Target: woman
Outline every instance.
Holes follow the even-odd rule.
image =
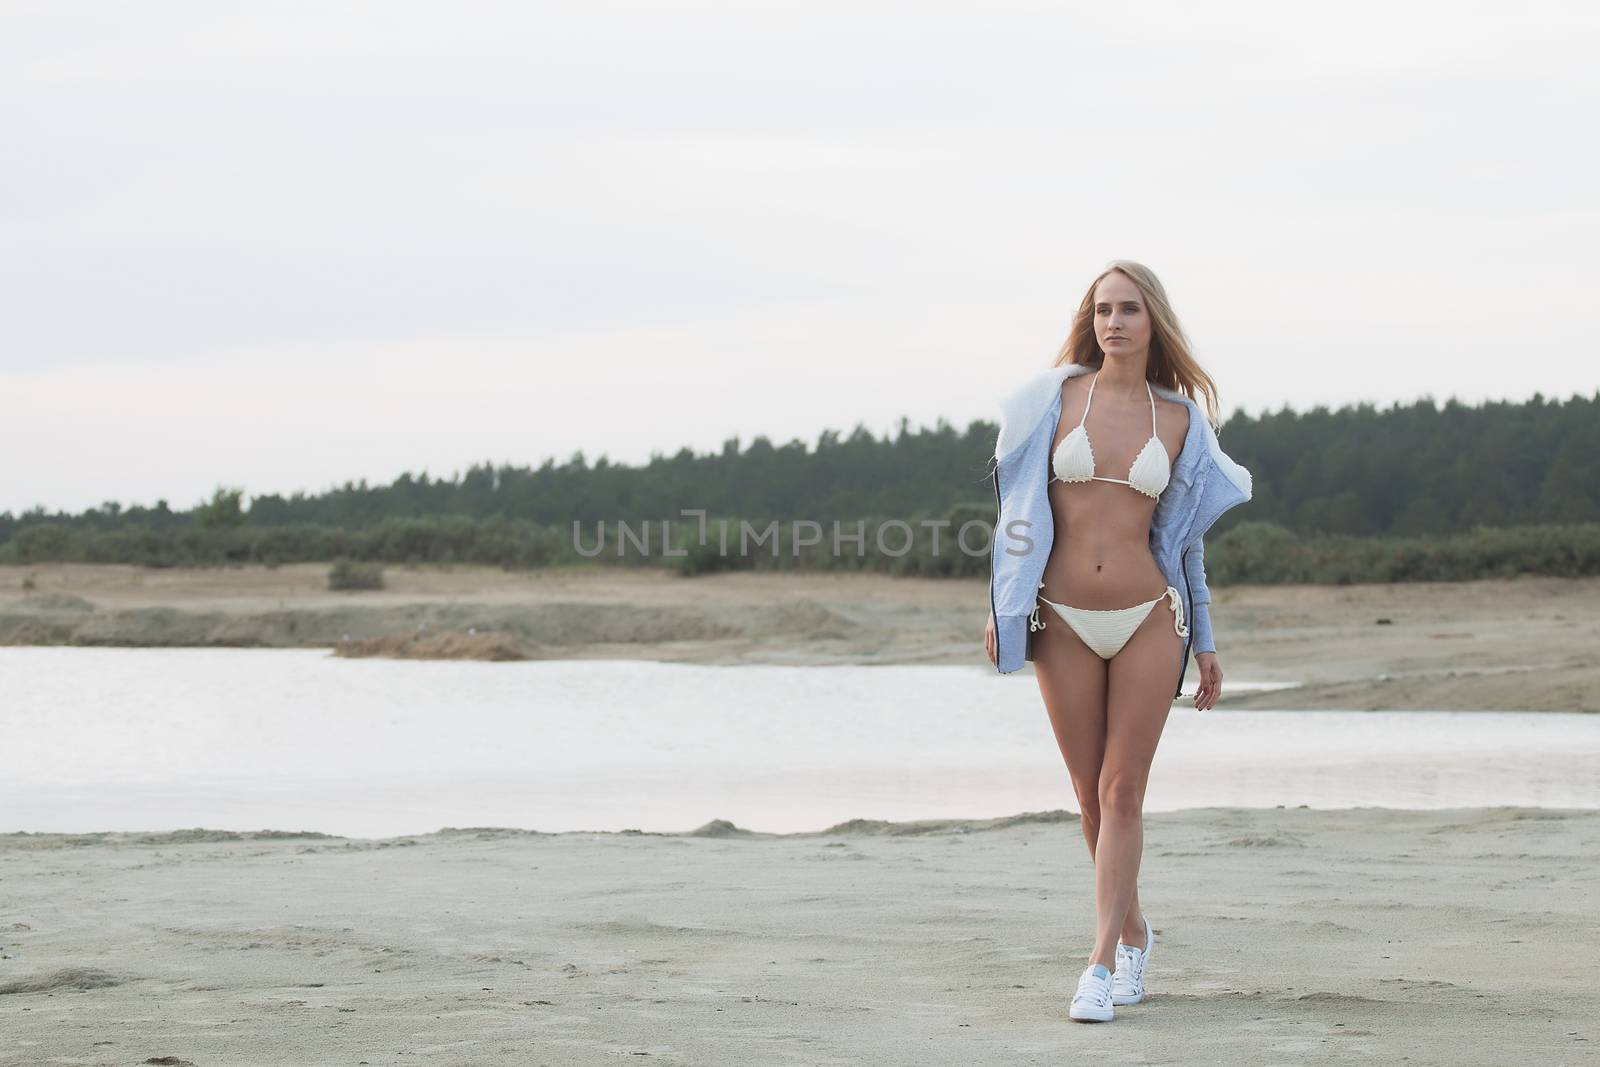
[[[1142,849],[1142,808],[1149,768],[1192,649],[1200,672],[1193,706],[1207,711],[1220,697],[1222,673],[1211,631],[1202,536],[1222,513],[1251,497],[1251,474],[1224,454],[1215,437],[1216,387],[1198,365],[1158,278],[1138,262],[1116,261],[1089,286],[1054,368],[1024,384],[1005,401],[994,472],[999,518],[991,559],[991,611],[985,635],[986,654],[1001,673],[1010,673],[1031,659],[1055,736],[1073,783],[1095,872],[1097,926],[1095,943],[1068,1012],[1075,1021],[1110,1021],[1114,1005],[1139,1003],[1155,938],[1138,900],[1136,885]],[[1203,414],[1192,398],[1203,392],[1208,402]]]

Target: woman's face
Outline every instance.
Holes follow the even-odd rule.
[[[1112,271],[1096,286],[1094,319],[1096,336],[1101,350],[1109,357],[1118,359],[1147,353],[1151,337],[1151,326],[1147,308],[1138,287],[1122,273]]]

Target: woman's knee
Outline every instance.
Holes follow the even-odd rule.
[[[1143,775],[1108,770],[1103,773],[1098,786],[1098,807],[1103,814],[1121,818],[1136,817],[1141,814],[1144,789]]]
[[[1073,786],[1081,815],[1092,822],[1098,823],[1101,813],[1098,782],[1088,781],[1081,782],[1074,779]]]

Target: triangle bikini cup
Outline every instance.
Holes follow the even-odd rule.
[[[1095,475],[1095,460],[1085,425],[1098,375],[1097,371],[1091,378],[1084,414],[1078,425],[1063,438],[1054,451],[1052,462],[1055,480],[1071,483],[1099,480],[1125,485],[1147,496],[1157,499],[1166,487],[1170,478],[1170,459],[1156,432],[1156,414],[1154,400],[1148,380],[1145,382],[1151,405],[1152,434],[1134,460],[1127,480]]]

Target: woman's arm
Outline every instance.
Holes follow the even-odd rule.
[[[1185,556],[1186,574],[1191,593],[1192,615],[1189,621],[1192,649],[1200,675],[1194,697],[1194,705],[1197,710],[1210,710],[1221,696],[1222,671],[1216,655],[1209,612],[1211,596],[1205,577],[1203,537],[1190,547]]]

